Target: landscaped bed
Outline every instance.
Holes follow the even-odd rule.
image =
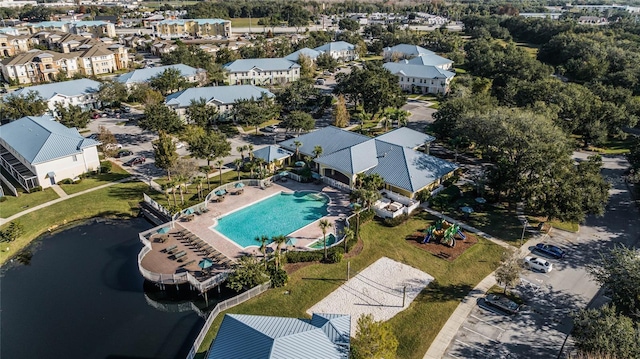
[[[425,236],[423,232],[418,232],[407,236],[407,241],[413,245],[432,254],[437,257],[445,260],[452,261],[459,257],[463,253],[472,246],[478,242],[478,238],[474,235],[465,232],[466,240],[456,240],[454,248],[441,243],[436,240],[432,240],[428,243],[422,243]]]

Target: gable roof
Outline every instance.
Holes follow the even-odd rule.
[[[438,68],[434,66],[427,66],[403,63],[396,63],[391,62],[383,64],[383,67],[390,71],[393,75],[400,75],[410,77],[428,79],[440,79],[451,78],[455,76],[455,73]]]
[[[369,140],[327,155],[315,159],[315,162],[327,165],[340,171],[346,173],[356,174],[375,167],[378,163],[376,156],[372,155],[376,152],[375,140],[371,139]]]
[[[406,44],[400,44],[390,47],[384,48],[384,52],[389,53],[399,53],[405,56],[417,56],[435,54],[434,52],[424,48],[416,45]]]
[[[322,53],[323,52],[327,52],[332,53],[330,52],[349,50],[354,50],[355,46],[354,45],[344,41],[339,41],[335,42],[330,42],[321,46],[315,48],[314,51],[315,50]]]
[[[27,161],[33,165],[81,153],[82,149],[99,145],[99,142],[80,135],[76,128],[69,128],[52,119],[54,118],[48,115],[39,117],[24,117],[4,125],[0,127],[0,139],[17,152]]]
[[[405,147],[412,148],[416,148],[421,146],[428,142],[431,142],[435,140],[435,137],[424,133],[413,130],[407,127],[401,127],[394,130],[390,131],[375,138],[377,140]]]
[[[73,80],[27,87],[23,88],[12,93],[11,96],[20,96],[25,95],[32,91],[36,92],[46,101],[47,101],[56,95],[60,95],[70,97],[78,96],[95,93],[99,90],[100,84],[99,82],[89,79],[79,79],[77,80]]]
[[[413,58],[409,60],[401,61],[404,63],[420,65],[429,66],[437,66],[446,65],[454,62],[450,60],[435,54],[425,54]]]
[[[198,100],[203,97],[208,103],[213,101],[223,105],[232,104],[241,99],[259,98],[264,94],[269,97],[274,97],[274,94],[266,89],[252,85],[233,85],[231,86],[222,86],[202,87],[190,88],[177,92],[166,97],[166,105],[170,106],[185,107],[189,106],[192,100]]]
[[[273,145],[267,146],[254,151],[253,152],[254,157],[264,159],[268,164],[276,160],[287,158],[293,155],[293,153],[277,146]]]
[[[350,315],[326,315],[310,320],[294,318],[273,317],[252,315],[226,314],[207,356],[211,359],[218,358],[240,359],[249,358],[259,359],[264,358],[274,359],[289,358],[293,359],[302,358],[316,358],[339,359],[348,358]],[[349,323],[344,332],[345,321]],[[333,332],[341,331],[338,336]],[[335,343],[332,338],[338,339]]]
[[[167,69],[178,69],[183,77],[189,77],[194,75],[200,70],[187,65],[181,64],[173,64],[175,65],[170,65],[148,68],[135,70],[117,77],[118,82],[126,84],[141,83],[149,81],[152,77],[160,75]]]
[[[278,71],[289,70],[293,68],[298,68],[301,66],[293,62],[283,58],[259,58],[257,59],[239,59],[224,65],[224,69],[230,72],[246,72],[256,68],[262,71]]]
[[[308,48],[303,48],[301,49],[296,51],[292,53],[285,57],[284,58],[290,61],[292,61],[297,62],[299,58],[300,54],[304,55],[310,58],[310,59],[315,60],[321,53],[318,51]]]
[[[312,132],[279,143],[279,145],[291,151],[295,151],[294,141],[299,141],[303,144],[299,148],[299,152],[304,155],[312,156],[315,146],[321,146],[325,156],[341,150],[370,140],[371,138],[363,135],[348,131],[332,126],[328,126]]]

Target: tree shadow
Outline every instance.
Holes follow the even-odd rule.
[[[415,300],[422,302],[444,302],[454,300],[461,301],[468,295],[473,294],[473,286],[466,284],[459,284],[441,285],[435,278],[427,287],[422,290]]]

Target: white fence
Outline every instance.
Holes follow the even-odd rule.
[[[234,297],[217,304],[211,312],[199,334],[195,340],[190,351],[187,356],[187,359],[193,359],[197,353],[197,352],[217,315],[226,310],[244,302],[262,293],[270,288],[271,281],[268,281]]]

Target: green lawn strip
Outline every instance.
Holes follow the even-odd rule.
[[[562,222],[557,220],[553,220],[548,223],[554,228],[575,233],[579,231],[579,224],[575,223],[566,222]]]
[[[136,216],[138,203],[142,198],[142,192],[152,195],[155,200],[159,199],[159,194],[155,192],[150,192],[148,185],[144,183],[136,181],[118,184],[71,198],[42,209],[21,216],[18,220],[24,227],[25,233],[14,242],[0,244],[0,265],[5,263],[7,259],[13,256],[41,234],[49,230],[58,228],[76,221],[96,217],[130,218]],[[6,225],[0,228],[4,229]]]
[[[242,27],[242,28],[251,26],[261,26],[263,25],[258,25],[258,20],[259,22],[260,18],[232,18],[230,19],[232,27]]]
[[[628,136],[626,139],[612,138],[607,139],[606,142],[599,147],[592,147],[591,149],[605,155],[616,155],[628,153],[630,149],[633,144],[633,136]]]
[[[0,217],[7,218],[20,212],[55,199],[60,198],[50,187],[42,191],[29,193],[25,192],[20,192],[20,187],[18,190],[20,196],[15,197],[6,190],[5,195],[6,200],[0,203]]]
[[[385,256],[423,270],[433,276],[437,280],[423,291],[407,310],[399,314],[389,321],[400,342],[398,357],[405,358],[422,358],[434,338],[460,302],[472,288],[498,265],[503,249],[489,241],[482,239],[453,262],[440,259],[406,241],[406,237],[418,230],[425,228],[436,219],[426,214],[419,214],[405,223],[393,228],[384,226],[377,222],[371,222],[363,226],[361,236],[364,242],[363,251],[356,257],[350,258],[352,275],[364,269],[381,257]],[[259,296],[227,311],[229,313],[236,313],[299,317],[307,317],[305,311],[344,283],[346,275],[347,260],[337,264],[314,264],[303,268],[291,274],[287,287],[271,289]],[[216,318],[199,351],[205,353],[214,339],[223,317],[223,313]]]
[[[119,166],[113,163],[112,167],[112,171],[109,173],[102,173],[89,176],[84,178],[79,182],[71,184],[60,184],[60,187],[68,194],[72,194],[76,193],[92,188],[112,182],[120,180],[131,176],[130,174]]]
[[[280,121],[273,119],[260,124],[258,127],[260,128],[258,129],[271,125],[275,125],[279,123],[280,123]],[[246,125],[241,128],[246,132],[256,133],[255,132],[255,126],[246,126]]]

